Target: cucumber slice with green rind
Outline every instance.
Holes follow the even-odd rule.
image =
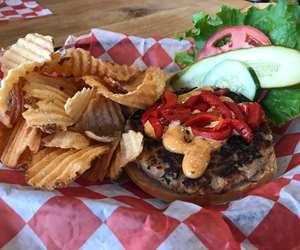
[[[278,46],[265,46],[261,47],[258,47],[231,51],[214,56],[205,58],[197,62],[185,69],[176,76],[172,82],[172,85],[174,89],[198,87],[203,82],[205,77],[210,70],[218,64],[226,60],[236,60],[245,63],[246,65],[254,70],[258,78],[262,88],[270,88],[285,87],[295,85],[300,82],[300,52],[296,50]]]
[[[203,81],[199,87],[209,86],[210,87],[223,88],[227,88],[236,93],[241,94],[251,100],[254,100],[256,94],[257,88],[256,84],[246,64],[233,60],[226,60],[216,65],[216,66],[208,72]]]

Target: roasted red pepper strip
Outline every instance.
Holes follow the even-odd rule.
[[[185,125],[188,126],[198,125],[199,123],[206,122],[210,122],[219,121],[220,119],[220,117],[216,115],[208,113],[196,113],[198,114],[194,114],[190,119],[185,122]]]
[[[234,119],[228,119],[224,122],[230,126],[249,143],[253,140],[253,134],[251,129],[248,125],[248,124],[243,121],[241,121]]]
[[[208,103],[204,103],[200,94],[192,96],[188,99],[183,104],[184,107],[189,108],[193,110],[198,110],[204,112],[208,110],[210,106],[209,105]]]
[[[185,122],[185,126],[198,127],[200,127],[200,125],[212,122],[216,122],[217,120],[218,124],[215,127],[211,128],[209,128],[213,131],[218,130],[223,127],[223,125],[224,119],[221,117],[214,114],[208,113],[197,113],[199,114],[194,114],[190,119]]]
[[[231,136],[232,131],[232,129],[231,127],[227,127],[222,130],[214,131],[211,129],[206,128],[192,127],[192,133],[196,136],[200,136],[202,137],[211,139],[216,140],[224,140]]]
[[[195,95],[190,97],[184,102],[183,106],[187,108],[192,108],[199,104],[199,103],[203,102],[202,99],[201,95],[199,94],[197,95]]]
[[[253,102],[255,103],[242,103],[241,105],[244,110],[244,111],[246,114],[246,122],[253,128],[258,128],[264,121],[264,115],[261,107],[260,104]]]
[[[144,125],[149,119],[151,115],[154,116],[152,115],[156,115],[157,118],[157,113],[158,112],[154,113],[156,110],[158,106],[159,105],[155,105],[149,108],[148,109],[143,115],[141,119],[141,123]]]
[[[167,89],[164,93],[163,98],[163,103],[160,108],[161,109],[171,108],[176,106],[177,102],[177,95],[174,93],[168,90]]]
[[[225,118],[232,118],[232,116],[231,112],[220,99],[216,96],[211,93],[213,92],[205,91],[200,94],[204,102],[207,102],[210,106],[214,106],[218,111],[220,111]]]
[[[179,106],[179,107],[164,109],[160,111],[161,115],[167,120],[170,122],[172,121],[176,121],[185,122],[192,114],[190,109],[187,109]]]
[[[154,116],[150,116],[149,119],[149,121],[154,130],[156,138],[161,138],[163,134],[163,127],[160,122],[158,118]]]
[[[202,112],[206,112],[209,108],[209,105],[206,103],[200,103],[198,104],[191,109],[194,110],[198,110]]]
[[[264,111],[262,111],[261,120],[261,121],[260,125],[266,122],[267,121]]]
[[[226,101],[224,102],[227,107],[231,110],[232,110],[235,115],[235,119],[243,121],[245,121],[245,118],[243,114],[241,109],[240,108],[236,103],[228,101]]]
[[[261,104],[255,103],[251,103],[249,106],[249,111],[247,115],[247,123],[253,128],[257,128],[261,125],[263,118],[262,119],[263,113],[262,109],[260,105]]]

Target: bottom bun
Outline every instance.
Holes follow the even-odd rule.
[[[277,167],[275,153],[273,152],[270,156],[268,164],[265,165],[264,172],[259,176],[259,180],[252,182],[246,182],[224,193],[218,194],[197,194],[187,194],[177,193],[170,190],[161,185],[159,182],[151,178],[142,171],[142,169],[137,166],[136,163],[131,163],[126,167],[126,171],[131,180],[145,192],[155,197],[167,202],[171,202],[176,200],[180,200],[192,202],[201,205],[210,205],[223,204],[233,200],[238,199],[244,196],[251,190],[269,181],[275,175],[277,171]]]

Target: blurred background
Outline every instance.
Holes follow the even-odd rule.
[[[271,1],[272,0],[248,0],[249,2],[256,3],[263,3],[276,2],[275,0]],[[290,0],[290,2],[295,2],[295,0]],[[298,0],[299,5],[300,4],[300,0]]]

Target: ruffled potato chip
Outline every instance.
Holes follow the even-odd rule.
[[[66,79],[59,77],[55,77],[45,76],[38,73],[30,73],[24,79],[25,103],[25,107],[28,108],[22,115],[29,125],[31,126],[40,128],[43,132],[52,133],[58,130],[65,130],[75,122],[65,111],[64,106],[69,97],[75,94],[77,90],[76,84],[73,84],[73,80]]]
[[[60,77],[56,77],[46,76],[36,72],[32,72],[23,78],[23,82],[24,86],[23,89],[25,92],[25,103],[28,105],[34,104],[32,99],[39,100],[50,100],[54,102],[59,102],[65,104],[66,101],[77,92],[77,85],[75,84],[73,79],[67,79]]]
[[[0,154],[1,156],[4,150],[6,146],[7,148],[7,143],[11,134],[12,131],[13,130],[8,128],[0,122]]]
[[[113,101],[126,106],[135,108],[144,109],[152,105],[160,98],[164,91],[166,86],[166,77],[163,71],[158,68],[152,67],[148,67],[145,71],[137,73],[134,77],[127,82],[118,83],[116,80],[108,78],[102,78],[95,76],[84,76],[83,80],[89,85],[96,88],[98,93]]]
[[[25,64],[21,65],[16,68],[10,70],[7,75],[2,81],[0,91],[0,121],[5,125],[8,127],[12,126],[10,114],[8,113],[11,113],[11,109],[9,103],[11,103],[11,93],[14,85],[23,80],[23,79],[26,75],[39,69],[43,64],[44,63],[38,63],[34,62],[36,63]]]
[[[133,131],[134,130],[131,130],[126,133],[123,133],[122,136],[119,147],[118,148],[115,153],[115,159],[112,161],[109,174],[110,178],[114,180],[118,178],[121,173],[123,168],[130,162],[134,161],[141,153],[143,149],[143,137],[142,133]]]
[[[84,131],[85,135],[89,138],[95,141],[103,143],[108,143],[114,141],[115,137],[111,136],[98,136],[94,133],[91,131]]]
[[[78,149],[82,149],[88,147],[90,143],[88,139],[83,135],[79,133],[71,131],[61,131],[54,134],[50,135],[47,136],[42,139],[43,145],[46,147],[57,147],[65,149],[71,148]]]
[[[8,112],[7,113],[9,116],[10,120],[9,122],[13,125],[18,121],[21,116],[22,113],[24,108],[24,94],[22,89],[23,81],[21,81],[19,82],[14,84],[10,93],[11,97],[10,108]]]
[[[80,150],[68,149],[61,149],[51,150],[49,154],[49,149],[46,155],[43,149],[35,155],[33,159],[33,164],[29,165],[26,171],[26,180],[28,184],[34,187],[43,189],[52,190],[56,188],[60,188],[68,186],[74,180],[81,175],[91,167],[91,163],[95,158],[100,156],[107,152],[108,147],[104,146],[91,146]],[[34,159],[37,156],[38,160]]]
[[[22,114],[29,126],[34,127],[40,128],[43,132],[51,134],[59,130],[66,131],[68,127],[74,124],[74,121],[65,113],[63,104],[56,103],[51,101],[40,101],[35,104],[35,107],[31,107]]]
[[[1,156],[1,162],[7,166],[12,168],[16,168],[18,166],[20,157],[27,148],[32,152],[36,153],[39,149],[41,141],[41,133],[37,128],[33,128],[28,125],[25,120],[20,120],[15,126],[10,135],[7,143],[5,147]]]
[[[98,181],[102,182],[106,176],[109,170],[110,164],[112,160],[113,155],[119,144],[121,135],[119,133],[110,144],[108,152],[104,154],[101,158],[98,158],[94,164],[94,166],[85,173],[84,176],[87,180],[94,181],[92,182]]]
[[[90,101],[95,93],[94,89],[88,88],[83,88],[83,89],[79,91],[73,96],[69,98],[68,99],[65,104],[64,107],[66,114],[70,116],[73,120],[73,121],[77,122],[87,107]]]
[[[82,115],[79,121],[74,128],[77,131],[84,133],[85,131],[89,131],[93,132],[96,136],[113,136],[116,131],[122,131],[124,126],[125,120],[121,111],[120,105],[100,95],[95,95],[90,101],[85,111]]]
[[[51,59],[51,54],[54,50],[53,38],[50,36],[44,36],[36,33],[28,34],[23,38],[18,39],[18,41],[7,49],[4,53],[0,59],[1,69],[5,76],[9,70],[17,67],[22,64],[30,63],[35,62],[43,62]]]
[[[30,163],[31,165],[35,165],[37,163],[52,152],[58,149],[56,148],[43,148],[42,150],[38,151],[38,153],[32,155],[32,158]]]
[[[33,154],[33,152],[27,147],[24,151],[20,156],[18,160],[18,164],[17,167],[20,168],[26,169],[28,165],[32,160]]]
[[[55,72],[61,73],[66,76],[71,76],[80,77],[86,75],[96,75],[102,77],[107,76],[119,81],[127,81],[138,72],[137,68],[124,65],[110,64],[112,63],[102,61],[102,60],[94,58],[88,51],[78,48],[77,49],[71,48],[66,51],[65,55],[61,55],[56,53],[52,55],[52,60],[44,65],[43,71],[50,73]]]

